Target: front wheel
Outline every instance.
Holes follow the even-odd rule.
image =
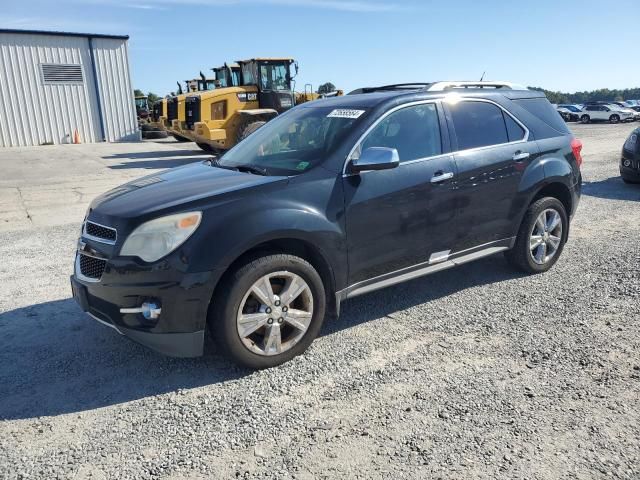
[[[588,124],[590,122],[590,118],[589,115],[582,115],[580,119],[581,123],[584,124]]]
[[[621,118],[617,115],[611,115],[609,119],[610,123],[615,124],[619,123],[620,119]]]
[[[238,363],[251,368],[267,368],[281,364],[304,352],[319,333],[325,316],[326,300],[324,285],[317,271],[304,259],[292,255],[276,254],[258,258],[243,265],[227,276],[213,300],[209,324],[213,338],[225,353]]]
[[[548,271],[557,261],[566,242],[569,224],[567,214],[563,205],[558,199],[551,197],[546,197],[536,201],[528,208],[519,230],[514,247],[504,254],[508,261],[515,267],[527,273],[540,273]]]

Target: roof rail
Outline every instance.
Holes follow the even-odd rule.
[[[432,83],[418,82],[412,82],[410,83],[406,83],[385,85],[376,87],[363,87],[349,92],[349,94],[372,93],[372,92],[390,90],[417,90],[424,89],[433,84]]]
[[[442,82],[437,82],[429,85],[426,89],[428,91],[441,91],[459,88],[488,88],[499,89],[522,90],[528,90],[528,88],[524,86],[510,82],[496,81],[444,81]]]

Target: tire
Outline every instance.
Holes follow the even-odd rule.
[[[624,183],[629,184],[640,184],[640,181],[632,180],[623,176],[621,177]]]
[[[148,123],[142,123],[139,128],[140,128],[141,131],[153,131],[157,129],[158,128]]]
[[[588,115],[582,115],[580,119],[580,120],[582,124],[586,124],[590,123],[590,116]]]
[[[187,138],[173,133],[172,132],[172,137],[179,142],[187,142],[192,141]]]
[[[609,117],[609,122],[613,124],[615,124],[619,123],[620,119],[620,117],[619,116],[614,114]]]
[[[238,135],[237,136],[237,144],[243,140],[267,123],[266,121],[262,120],[256,120],[258,121],[253,121],[240,126]]]
[[[222,351],[238,364],[255,369],[269,368],[286,362],[305,351],[319,333],[325,316],[326,302],[326,293],[321,277],[311,264],[299,257],[285,254],[274,254],[254,258],[225,276],[213,299],[208,321],[212,336]],[[295,291],[304,284],[306,288],[286,304],[287,285],[296,285]],[[283,294],[282,304],[276,297],[267,296],[264,282],[268,275],[273,294]],[[253,319],[245,322],[247,335],[240,335],[242,314]],[[262,293],[261,299],[270,298],[269,306],[254,293],[256,284]],[[306,326],[306,330],[291,326],[303,313],[306,319],[297,321],[299,326]],[[275,331],[279,341],[267,342],[267,336]],[[277,353],[276,345],[280,345],[281,353]],[[296,317],[290,315],[296,310]],[[288,283],[295,278],[295,283]]]
[[[521,271],[531,274],[546,272],[555,265],[562,252],[567,239],[569,226],[568,217],[563,204],[558,199],[551,197],[543,197],[529,206],[519,229],[514,247],[505,253],[505,257],[510,264]],[[549,211],[555,211],[559,217],[560,232],[556,227],[548,232],[544,230],[547,235],[534,235],[540,231],[538,220],[544,213],[550,221],[552,217]],[[546,255],[551,249],[555,238],[560,238],[552,255],[547,260]],[[531,247],[535,236],[540,237],[541,243],[535,249]],[[535,259],[541,252],[541,263]],[[543,239],[547,237],[548,241]],[[545,246],[541,247],[543,242]]]
[[[158,129],[156,130],[152,130],[142,131],[142,135],[143,139],[160,139],[167,138],[167,132],[166,132],[162,130]]]
[[[196,145],[201,149],[206,152],[213,152],[213,150],[214,150],[212,146],[206,143],[202,143],[196,142]]]

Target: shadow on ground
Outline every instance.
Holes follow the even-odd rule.
[[[636,184],[628,184],[623,182],[622,178],[618,176],[619,177],[611,177],[604,180],[583,183],[582,193],[589,196],[606,199],[636,201],[640,201],[640,185]]]
[[[175,359],[162,356],[132,342],[82,313],[71,298],[25,307],[0,314],[0,382],[3,392],[0,404],[0,419],[20,419],[85,411],[173,391],[220,383],[251,375],[251,371],[237,367],[214,352],[197,359]],[[520,277],[499,258],[486,259],[359,297],[344,303],[341,318],[327,320],[321,335],[332,334],[403,309],[441,298],[465,289]]]
[[[156,169],[176,167],[200,161],[210,156],[198,148],[193,149],[177,149],[165,151],[155,151],[129,152],[109,155],[101,157],[106,161],[120,160],[120,162],[107,165],[112,169],[126,169],[133,168],[138,169],[142,168],[151,169]]]

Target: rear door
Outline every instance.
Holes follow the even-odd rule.
[[[463,99],[457,102],[445,104],[457,171],[458,220],[453,251],[458,252],[483,246],[508,239],[512,234],[514,218],[518,209],[519,187],[522,174],[538,152],[538,147],[534,141],[529,141],[529,132],[523,124],[497,104],[486,100],[472,99]]]
[[[455,164],[450,151],[445,120],[439,104],[435,102],[422,102],[390,111],[371,128],[356,148],[357,152],[373,147],[395,148],[399,153],[400,165],[394,169],[353,174],[346,173],[343,180],[349,260],[349,281],[353,284],[429,261],[436,263],[442,259],[442,253],[450,250],[454,235],[455,215]]]

